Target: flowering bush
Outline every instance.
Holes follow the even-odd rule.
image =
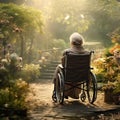
[[[94,61],[94,65],[96,69],[97,78],[101,73],[102,82],[105,83],[102,88],[103,91],[104,89],[105,95],[105,102],[109,102],[111,101],[115,103],[116,104],[120,104],[120,98],[119,100],[120,96],[120,51],[119,49],[115,49],[112,54],[111,56],[106,56],[102,58],[100,58]]]
[[[93,63],[95,67],[95,71],[98,77],[100,73],[102,76],[103,82],[106,82],[107,84],[108,81],[113,82],[119,80],[120,76],[119,74],[120,72],[120,67],[118,63],[119,63],[118,59],[116,59],[116,54],[114,54],[114,56],[105,57],[101,58],[98,58],[96,61],[95,59]]]
[[[120,27],[116,28],[111,34],[111,39],[113,43],[119,43],[120,45]]]
[[[8,55],[4,57],[6,58],[0,60],[0,106],[3,107],[10,108],[8,107],[12,108],[11,107],[15,109],[22,109],[27,108],[26,101],[26,97],[29,91],[29,86],[27,82],[22,79],[21,78],[21,74],[20,76],[22,65],[21,60],[22,62],[22,58],[18,57],[19,56],[15,53],[12,53],[10,56],[8,53]],[[26,75],[27,77],[27,74]]]
[[[38,77],[39,79],[40,73],[40,67],[38,63],[38,65],[32,64],[27,64],[23,66],[21,73],[21,77],[27,81],[33,81],[37,79]]]
[[[116,104],[120,104],[120,28],[118,28],[112,32],[111,36],[111,40],[113,44],[113,46],[108,49],[107,49],[106,53],[104,57],[104,61],[100,62],[99,61],[98,59],[97,63],[95,60],[95,65],[99,66],[98,67],[98,69],[103,69],[98,73],[103,73],[102,76],[103,74],[104,82],[106,83],[103,87],[104,92],[105,90],[105,100],[107,101],[111,101],[112,98]]]
[[[29,87],[28,83],[27,83],[21,79],[16,79],[18,80],[11,80],[10,83],[9,87],[3,88],[5,89],[0,89],[0,106],[3,107],[9,107],[19,109],[27,108],[28,105],[26,103],[26,98],[27,94],[29,91]]]
[[[22,67],[21,60],[21,58],[17,56],[17,54],[16,53],[12,53],[12,54],[3,59],[0,60],[0,87],[8,86],[10,78],[11,79],[15,79],[19,78],[20,71]]]
[[[109,49],[109,53],[111,54],[115,54],[113,53],[117,50],[120,50],[120,44],[115,44],[115,45],[110,48]]]

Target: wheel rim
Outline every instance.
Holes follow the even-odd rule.
[[[56,89],[56,94],[57,102],[61,104],[63,103],[64,97],[64,86],[62,78],[62,76],[59,72],[58,74],[58,79]]]
[[[97,84],[95,75],[92,73],[90,73],[90,77],[87,87],[88,99],[91,104],[94,104],[92,103],[96,100],[97,96]]]

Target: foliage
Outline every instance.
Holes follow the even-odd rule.
[[[8,70],[3,67],[0,67],[0,88],[6,86],[8,86],[9,73]]]
[[[4,32],[8,32],[8,34],[12,33],[13,34],[17,34],[14,32],[20,32],[18,31],[22,30],[22,32],[27,32],[31,29],[32,29],[36,27],[38,28],[39,27],[40,32],[41,30],[41,28],[42,24],[41,19],[35,19],[35,17],[40,18],[41,16],[41,15],[40,11],[38,11],[32,8],[24,6],[20,6],[18,7],[17,5],[11,4],[0,4],[0,8],[1,12],[0,11],[1,16],[0,19],[1,19],[0,23],[1,29],[2,34],[4,34]],[[32,13],[32,17],[31,15]]]
[[[49,26],[48,26],[55,38],[59,38],[66,39],[66,42],[68,38],[67,36],[72,33],[72,32],[77,31],[81,33],[87,30],[90,23],[90,22],[87,18],[89,17],[85,14],[84,10],[85,10],[83,6],[82,8],[82,4],[84,4],[84,1],[78,0],[73,1],[73,0],[70,1],[66,0],[53,0],[50,5],[51,5],[48,9],[52,8],[49,13],[50,16],[47,21],[49,24]],[[60,6],[64,6],[64,8],[62,7]],[[83,3],[81,4],[78,3]]]
[[[63,39],[68,45],[68,38],[71,33],[75,31],[82,33],[88,41],[97,41],[97,40],[103,43],[103,46],[110,46],[111,42],[110,40],[111,36],[111,33],[118,33],[119,29],[118,27],[120,24],[119,22],[120,18],[119,14],[120,8],[120,4],[115,0],[111,0],[107,1],[103,0],[90,0],[92,1],[84,0],[49,0],[51,1],[45,0],[34,0],[28,1],[28,0],[24,2],[32,7],[37,8],[37,10],[30,7],[24,6],[26,5],[19,6],[11,4],[1,4],[0,15],[1,22],[2,34],[1,36],[6,36],[7,41],[11,42],[16,47],[17,45],[17,50],[18,54],[23,57],[24,61],[29,62],[33,61],[36,57],[39,49],[45,50],[50,49],[54,47],[56,47],[51,45],[54,41],[55,38],[56,40]],[[43,29],[43,24],[42,15],[44,18],[44,27]],[[41,31],[45,31],[43,35],[41,35]],[[42,10],[42,14],[41,16],[41,13]],[[23,2],[23,0],[22,1],[19,2]]]
[[[119,27],[115,29],[111,34],[111,39],[113,43],[116,43],[120,44],[120,28]]]
[[[111,54],[114,54],[114,51],[119,50],[120,50],[120,44],[115,44],[114,46],[110,47],[108,52]]]
[[[9,106],[15,108],[20,108],[18,109],[23,108],[27,108],[26,103],[26,98],[29,91],[29,86],[27,82],[22,80],[23,79],[19,79],[17,80],[12,82],[11,80],[12,84],[10,84],[9,93],[10,93],[9,96],[10,94]]]
[[[21,79],[16,79],[18,80],[11,80],[9,84],[9,87],[6,87],[2,89],[0,89],[0,106],[3,107],[7,107],[19,109],[27,108],[26,102],[26,98],[28,91],[29,93],[29,88],[28,83],[27,83]]]
[[[1,107],[5,107],[17,109],[22,109],[27,108],[26,102],[26,98],[29,91],[29,86],[27,82],[20,78],[21,77],[20,74],[21,68],[22,66],[21,61],[21,57],[20,57],[14,52],[11,53],[11,54],[8,52],[4,59],[1,59],[0,64],[0,105]]]
[[[102,58],[97,58],[93,61],[94,69],[95,72],[97,76],[98,81],[102,81],[100,80],[105,81],[104,75],[105,73],[105,69],[104,71],[105,67],[105,58],[104,58],[100,57]]]
[[[33,81],[39,78],[40,74],[40,67],[38,63],[38,65],[32,64],[25,64],[22,69],[21,73],[21,77],[27,81],[30,82],[28,81]]]
[[[105,55],[102,59],[100,58],[94,61],[95,64],[93,65],[97,66],[98,71],[100,71],[97,73],[102,73],[103,77],[104,78],[105,78],[103,82],[107,83],[103,86],[103,90],[105,91],[107,90],[111,90],[113,95],[120,95],[120,46],[119,41],[115,40],[115,37],[117,40],[117,36],[118,36],[116,33],[116,37],[114,35],[114,42],[115,42],[114,46],[108,49],[107,52],[106,57]]]
[[[11,3],[22,4],[26,2],[28,0],[0,0],[1,3]]]
[[[98,40],[103,43],[103,46],[108,46],[112,43],[111,42],[109,38],[109,34],[120,25],[119,21],[120,19],[119,13],[120,9],[120,4],[115,0],[96,0],[87,1],[89,0],[69,0],[71,1],[65,0],[50,0],[52,1],[45,0],[44,2],[41,0],[33,0],[33,6],[39,8],[42,10],[45,20],[45,28],[44,30],[46,34],[50,33],[53,38],[60,38],[65,40],[66,42],[68,39],[68,37],[72,32],[77,31],[83,34],[89,41],[92,40]],[[45,36],[49,38],[48,39],[51,37]]]
[[[116,81],[114,82],[108,82],[107,84],[103,85],[102,90],[105,91],[111,91],[111,94],[116,95],[120,95],[120,82]]]
[[[49,48],[57,48],[61,50],[66,48],[66,44],[64,40],[62,39],[53,39],[50,44],[51,47]]]
[[[2,59],[1,58],[0,64],[1,64],[0,68],[0,72],[1,78],[0,77],[1,83],[2,85],[6,85],[9,84],[9,80],[11,79],[15,79],[19,77],[20,70],[22,66],[21,65],[21,57],[19,57],[14,51],[12,54],[8,54],[6,57],[8,58]]]
[[[113,94],[117,94],[120,95],[120,80],[116,85],[113,91]]]
[[[90,31],[87,31],[87,33],[91,35],[96,37],[96,39],[99,38],[99,39],[101,38],[100,42],[105,43],[102,45],[108,46],[106,47],[110,46],[111,42],[109,38],[109,36],[113,30],[117,28],[120,25],[115,23],[120,20],[120,17],[118,16],[119,12],[118,12],[120,8],[120,4],[115,0],[111,0],[107,1],[103,0],[97,0],[99,1],[92,0],[91,4],[95,4],[93,5],[93,9],[90,10],[90,14],[93,18],[93,24],[91,24]],[[91,7],[91,6],[92,5],[88,6]],[[99,4],[99,8],[98,6]],[[114,27],[113,25],[114,23]]]
[[[23,58],[26,60],[30,59],[29,54],[33,53],[32,52],[33,45],[35,45],[34,42],[35,37],[36,34],[40,34],[42,33],[42,29],[43,23],[42,16],[40,10],[37,10],[31,7],[28,7],[24,5],[18,6],[14,4],[0,4],[0,38],[2,42],[7,44],[9,43],[13,44],[14,48],[16,49],[18,54]],[[5,47],[6,49],[6,45],[2,45]]]
[[[99,58],[93,62],[96,64],[94,65],[98,67],[97,68],[98,72],[103,74],[103,78],[104,77],[106,82],[110,81],[115,82],[113,81],[119,80],[119,79],[118,75],[119,77],[120,67],[120,50],[119,37],[120,33],[118,28],[117,30],[112,33],[111,35],[111,39],[112,43],[113,43],[111,47],[107,48],[104,54],[105,55],[101,57],[103,58]]]
[[[109,82],[103,86],[102,89],[102,90],[106,91],[107,90],[111,90],[112,92],[115,88],[116,84],[117,83]]]
[[[96,74],[101,74],[103,77],[103,82],[106,82],[107,84],[108,81],[113,82],[119,79],[117,77],[120,71],[117,61],[115,60],[113,56],[108,56],[110,57],[100,58],[94,61],[94,65],[96,66]]]
[[[119,105],[120,103],[120,80],[119,82],[117,81],[115,82],[109,82],[102,87],[102,88],[104,91],[105,98],[104,99],[105,102],[111,103],[115,102],[114,103]]]

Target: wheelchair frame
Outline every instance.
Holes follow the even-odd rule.
[[[95,74],[91,72],[91,69],[94,69],[90,67],[91,61],[91,55],[93,52],[92,50],[91,52],[83,54],[74,54],[66,53],[65,58],[65,65],[63,68],[60,64],[59,66],[56,80],[54,84],[54,89],[53,93],[52,98],[53,101],[59,103],[59,104],[63,104],[65,96],[65,92],[71,90],[69,89],[77,88],[81,90],[80,98],[83,103],[87,97],[89,102],[89,103],[93,104],[95,101],[97,97],[97,80]],[[69,85],[72,87],[66,90],[65,85]],[[78,84],[73,84],[76,83]],[[80,86],[82,87],[79,87]]]

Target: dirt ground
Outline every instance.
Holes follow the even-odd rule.
[[[105,114],[109,115],[110,116],[108,120],[116,120],[120,120],[120,105],[108,104],[104,103],[104,95],[103,93],[99,91],[98,94],[97,99],[93,105],[89,104],[87,101],[85,102],[84,103],[77,99],[78,100],[72,99],[65,99],[64,103],[63,105],[59,105],[53,102],[51,97],[52,95],[53,85],[51,81],[50,80],[44,81],[38,81],[35,83],[30,83],[31,90],[33,91],[33,94],[30,94],[29,97],[29,101],[31,105],[31,110],[30,110],[28,115],[30,120],[107,120],[103,118]],[[111,111],[114,112],[116,111],[116,107],[117,109],[117,115],[111,114]],[[115,118],[116,116],[116,119],[112,119],[113,117]]]

